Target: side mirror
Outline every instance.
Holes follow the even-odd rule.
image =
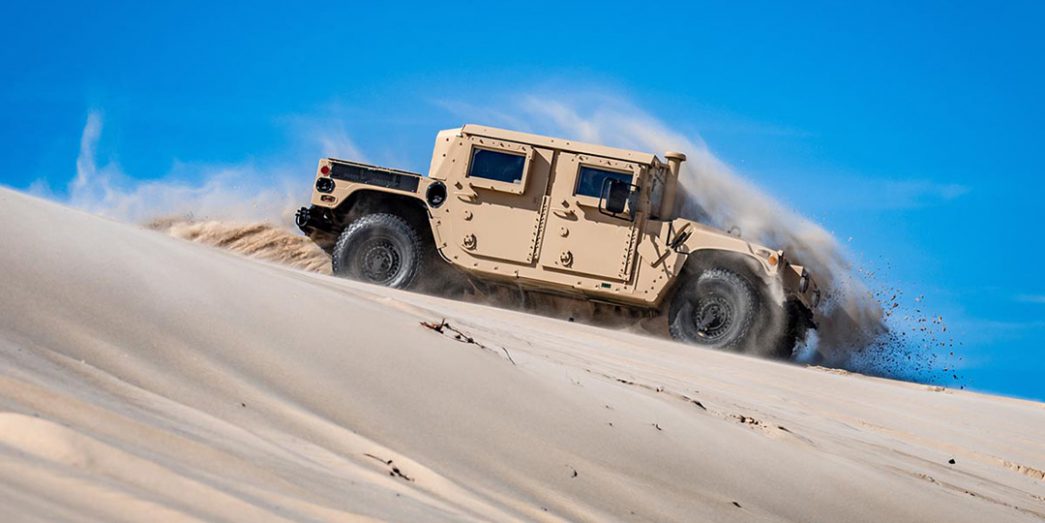
[[[631,219],[631,216],[623,217],[621,215],[625,214],[626,208],[632,192],[632,185],[623,181],[606,178],[604,181],[600,197],[599,210],[604,214],[623,219]]]

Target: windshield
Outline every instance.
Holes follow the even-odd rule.
[[[651,218],[656,219],[660,218],[661,203],[663,196],[665,186],[666,178],[668,174],[666,166],[658,168],[652,168],[648,171],[652,174],[649,176],[650,212]]]

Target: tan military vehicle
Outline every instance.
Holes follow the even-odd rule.
[[[678,176],[685,154],[668,151],[662,161],[657,155],[474,125],[438,132],[428,176],[331,158],[320,160],[310,207],[299,209],[296,221],[301,230],[332,255],[334,274],[396,288],[431,288],[448,280],[468,282],[475,288],[508,288],[522,296],[564,296],[605,306],[634,317],[663,318],[672,337],[691,344],[788,358],[795,343],[811,326],[821,293],[804,267],[791,264],[782,251],[756,245],[722,231],[677,216],[679,204]]]

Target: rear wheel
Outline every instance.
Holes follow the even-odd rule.
[[[350,224],[341,234],[332,252],[333,274],[340,276],[394,288],[409,288],[413,286],[419,273],[422,262],[421,238],[408,222],[399,216],[383,213],[362,216]]]

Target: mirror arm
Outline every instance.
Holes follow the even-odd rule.
[[[692,231],[689,231],[690,224],[686,223],[678,232],[674,234],[674,238],[670,237],[672,236],[673,227],[669,223],[669,235],[668,246],[674,251],[681,254],[689,254],[687,253],[682,253],[679,249],[692,235]]]
[[[657,267],[673,252],[687,257],[691,252],[680,250],[683,244],[692,236],[692,232],[688,230],[690,226],[688,222],[676,233],[673,227],[673,223],[669,222],[668,239],[666,243],[667,249],[652,263],[652,267]]]

